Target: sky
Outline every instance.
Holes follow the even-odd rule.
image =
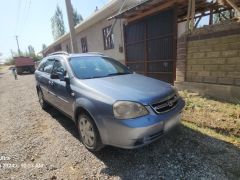
[[[36,53],[42,51],[42,44],[50,45],[53,41],[54,42],[51,30],[51,22],[50,20],[54,13],[57,5],[59,5],[62,10],[64,18],[65,26],[68,33],[68,24],[65,5],[65,0],[1,0],[0,11],[0,62],[9,57],[11,57],[11,50],[17,53],[17,46],[15,36],[18,36],[20,48],[23,52],[27,51],[27,47],[31,44],[34,48]],[[71,0],[73,6],[83,17],[85,19],[93,13],[97,6],[100,10],[100,8],[107,4],[111,0]],[[200,23],[202,26],[207,21],[206,17]]]
[[[6,58],[11,56],[11,50],[17,52],[17,46],[15,36],[18,35],[19,43],[21,51],[26,52],[28,45],[32,45],[37,53],[38,52],[41,51],[43,43],[47,45],[51,44],[54,41],[51,30],[51,24],[50,20],[54,13],[57,5],[59,5],[63,12],[65,26],[68,33],[68,24],[67,20],[65,4],[65,0],[1,0],[0,11],[0,53],[2,53],[2,57],[0,57],[0,61]],[[73,6],[83,17],[85,19],[95,11],[96,7],[100,8],[106,4],[110,0],[71,0]]]

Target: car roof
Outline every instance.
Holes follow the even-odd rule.
[[[56,56],[71,57],[69,58],[74,57],[80,57],[93,56],[97,56],[101,57],[105,55],[99,52],[95,52],[81,53],[69,54],[65,52],[54,52],[56,53],[49,54],[48,57]]]
[[[73,54],[69,54],[69,57],[79,57],[92,56],[104,56],[104,54],[96,52],[88,52],[90,53],[85,53]]]

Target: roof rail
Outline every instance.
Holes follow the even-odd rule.
[[[59,51],[52,53],[47,56],[56,55],[62,55],[60,54],[65,55],[69,55],[67,52],[63,51]]]
[[[100,52],[86,52],[89,54],[96,54],[104,56],[104,54]]]

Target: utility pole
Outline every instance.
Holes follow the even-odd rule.
[[[21,54],[19,46],[18,38],[17,34],[15,37],[16,39],[18,50],[18,55],[20,55]]]
[[[78,53],[77,43],[76,41],[76,37],[74,25],[73,20],[73,10],[71,2],[71,0],[65,0],[67,12],[68,20],[69,27],[70,33],[71,47],[72,53]]]

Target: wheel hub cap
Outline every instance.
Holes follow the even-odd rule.
[[[93,146],[94,145],[95,135],[94,133],[92,124],[85,118],[84,117],[80,119],[79,128],[81,133],[82,139],[85,144],[89,146]]]

